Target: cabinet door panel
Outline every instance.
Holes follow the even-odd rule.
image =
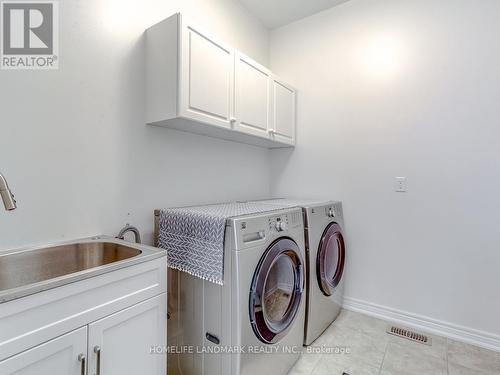
[[[273,81],[273,101],[274,105],[273,108],[274,136],[275,140],[292,144],[295,142],[295,91],[287,85],[275,79]]]
[[[7,375],[81,375],[83,363],[79,358],[80,355],[87,357],[87,327],[84,327],[26,351],[0,362],[0,374]]]
[[[234,69],[234,50],[186,25],[183,29],[182,37],[181,90],[180,115],[185,117],[215,125],[229,128],[232,112]]]
[[[270,117],[270,97],[269,93],[270,85],[270,72],[266,69],[242,54],[236,54],[235,79],[235,105],[236,129],[242,132],[268,138],[269,136],[268,130],[270,129],[269,123]]]
[[[155,354],[150,351],[152,347],[159,347],[164,348],[166,344],[166,293],[158,296],[89,325],[89,374],[97,373],[97,367],[100,366],[100,374],[107,375],[140,374],[157,375],[164,375],[166,371],[166,354]],[[96,349],[100,350],[99,356]],[[97,362],[100,356],[100,363]]]

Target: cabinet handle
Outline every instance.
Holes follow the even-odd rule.
[[[86,356],[84,354],[80,354],[78,357],[78,360],[81,364],[81,375],[85,375],[86,373]]]
[[[99,346],[95,346],[94,349],[94,353],[95,353],[97,357],[96,364],[96,375],[100,375],[101,361],[101,349]]]

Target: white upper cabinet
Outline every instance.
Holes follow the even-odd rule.
[[[296,94],[294,89],[275,76],[272,81],[273,108],[272,111],[272,133],[275,140],[293,145],[295,142],[295,118]]]
[[[236,53],[235,74],[235,128],[244,133],[255,135],[261,137],[268,138],[272,127],[270,123],[271,114],[270,109],[270,93],[271,73],[265,68],[244,55],[240,53]]]
[[[293,146],[295,141],[295,90],[279,79],[269,70],[215,37],[206,32],[178,13],[149,28],[146,34],[147,68],[147,123],[230,140],[272,148]]]
[[[182,28],[182,32],[180,96],[179,114],[183,117],[226,128],[231,128],[232,103],[234,84],[234,50],[220,42],[196,29],[189,24]]]

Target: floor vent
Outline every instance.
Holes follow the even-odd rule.
[[[427,345],[432,345],[432,341],[431,338],[426,335],[412,331],[407,329],[394,326],[389,326],[387,329],[387,333],[393,335],[407,339],[416,342]]]

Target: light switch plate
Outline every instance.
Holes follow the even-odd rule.
[[[407,178],[405,177],[395,177],[395,183],[394,187],[396,192],[407,192]]]

